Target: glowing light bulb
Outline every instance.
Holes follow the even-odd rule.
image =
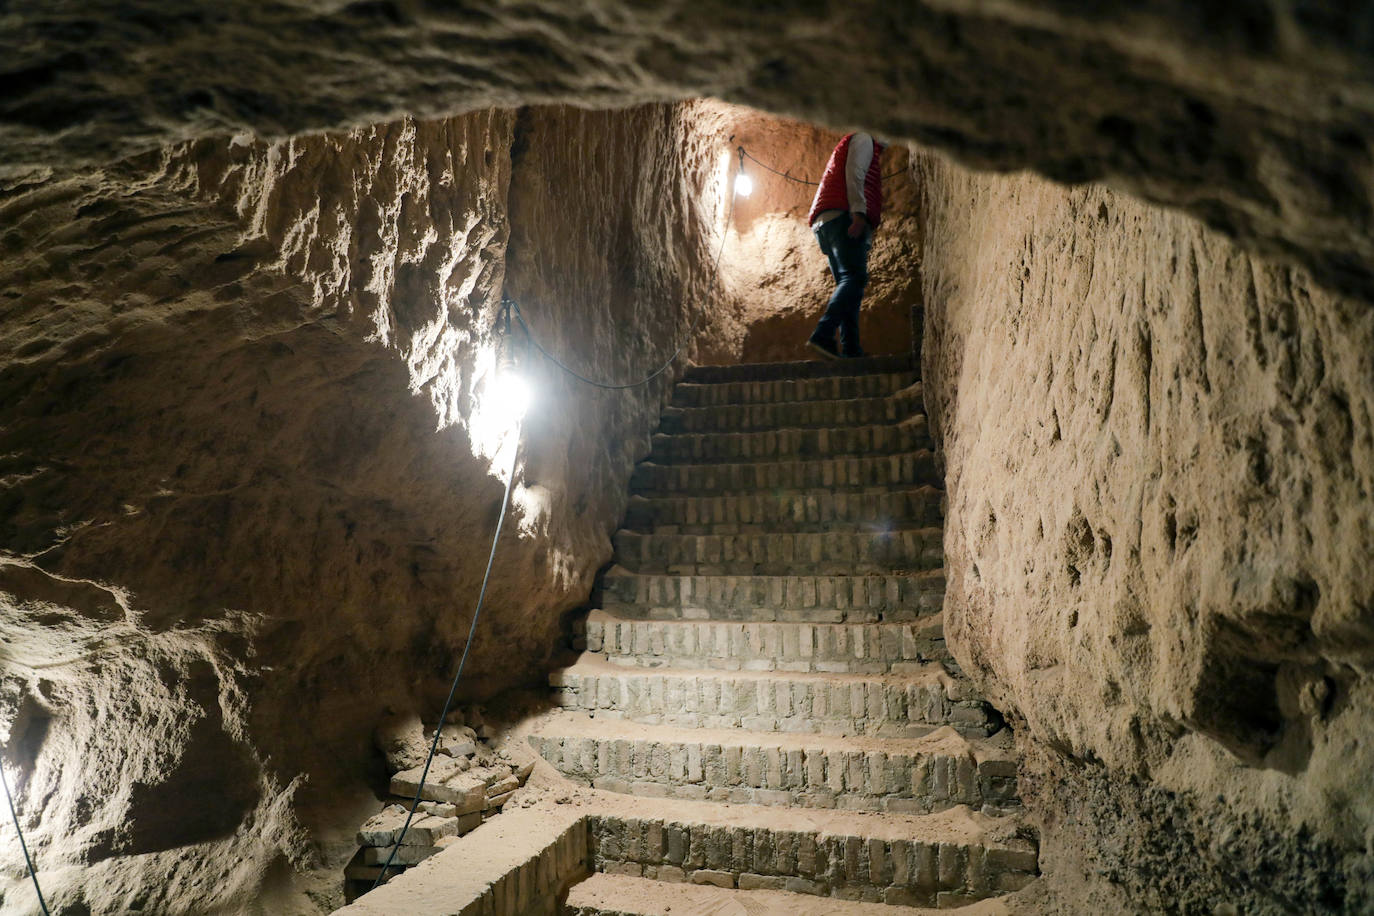
[[[736,194],[743,197],[748,197],[752,193],[753,187],[752,179],[742,171],[737,174],[734,186]]]
[[[515,371],[506,370],[498,373],[495,383],[495,407],[498,415],[509,422],[516,423],[523,419],[531,400],[531,392],[527,381]]]

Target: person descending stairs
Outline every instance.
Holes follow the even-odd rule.
[[[630,505],[594,609],[578,627],[576,660],[549,678],[560,710],[545,717],[529,741],[568,779],[631,797],[590,818],[592,876],[571,889],[564,911],[577,914],[745,913],[908,915],[914,907],[957,907],[1020,889],[1038,873],[1034,833],[1021,822],[1011,735],[945,650],[941,621],[943,589],[942,492],[911,357],[690,368],[676,388],[649,457],[632,475]]]

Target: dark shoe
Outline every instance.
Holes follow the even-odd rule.
[[[850,359],[859,358],[864,358],[866,354],[861,347],[856,347],[850,349],[846,349],[842,354],[842,358]]]
[[[808,339],[807,344],[811,349],[819,353],[826,358],[837,360],[842,358],[834,342],[813,337]]]

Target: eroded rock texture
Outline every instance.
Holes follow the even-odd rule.
[[[510,440],[488,399],[495,315],[506,274],[513,292],[539,294],[527,311],[545,343],[599,375],[632,376],[707,307],[695,172],[682,163],[673,109],[662,106],[621,115],[491,112],[271,143],[197,141],[5,198],[3,426],[3,600],[7,739],[51,895],[101,911],[202,912],[251,897],[278,913],[304,904],[273,871],[311,858],[303,826],[328,860],[333,827],[351,832],[377,760],[370,731],[386,707],[412,710],[445,688],[467,630],[510,459]],[[624,500],[624,482],[657,414],[659,387],[591,400],[565,382],[542,392],[525,432],[516,507],[489,595],[487,623],[466,672],[465,695],[477,697],[534,676],[557,642],[559,611],[584,600]],[[592,138],[606,145],[603,157],[579,157],[575,183],[563,157],[553,177],[533,164]],[[561,233],[602,234],[608,224],[619,231],[608,257],[587,257]],[[511,150],[520,131],[555,130],[534,154]],[[511,206],[527,217],[514,241],[526,254],[507,267]],[[5,905],[21,913],[29,900],[16,880]],[[632,184],[623,184],[623,159],[642,163]]]
[[[1032,752],[1032,802],[1047,821],[1046,848],[1062,870],[1106,873],[1144,908],[1202,913],[1229,901],[1245,912],[1360,912],[1374,905],[1371,681],[1374,598],[1374,314],[1366,304],[1325,292],[1305,273],[1248,255],[1211,230],[1097,187],[1068,190],[1028,176],[983,177],[931,156],[917,168],[928,194],[923,267],[928,316],[924,354],[926,397],[948,467],[946,636],[992,701],[1015,720]]]
[[[6,199],[4,403],[7,684],[53,717],[45,731],[19,722],[9,746],[33,749],[20,765],[31,822],[51,893],[63,905],[82,899],[94,912],[206,910],[254,893],[277,863],[307,858],[299,826],[350,808],[366,784],[339,782],[342,772],[363,776],[373,763],[365,724],[450,666],[478,569],[466,546],[474,529],[488,528],[502,488],[475,462],[462,426],[435,429],[473,394],[475,357],[488,331],[505,240],[511,115],[486,113],[450,123],[407,123],[300,141],[191,144]],[[512,563],[514,580],[539,561],[527,555]],[[27,905],[19,884],[6,901],[18,913]],[[562,600],[552,582],[534,601]],[[536,653],[537,633],[516,649]],[[218,810],[201,818],[202,798]]]
[[[7,92],[0,104],[0,160],[11,179],[47,168],[108,161],[171,141],[248,129],[271,136],[526,102],[569,102],[602,106],[707,95],[838,125],[860,123],[957,153],[965,162],[992,168],[1032,167],[1060,180],[1104,179],[1151,200],[1181,207],[1265,252],[1304,264],[1323,282],[1374,296],[1370,127],[1374,106],[1374,16],[1365,5],[1188,3],[1167,0],[1109,8],[1083,0],[937,0],[756,7],[723,0],[590,1],[501,4],[377,0],[349,3],[256,2],[159,4],[143,0],[90,3],[25,1],[5,8],[0,43]]]

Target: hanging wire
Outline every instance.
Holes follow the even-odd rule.
[[[818,186],[819,182],[797,177],[766,164],[749,153],[742,145],[737,148],[742,156],[747,158],[766,171],[790,181],[809,186]],[[905,175],[905,170],[899,170],[882,176],[883,180],[887,180]]]
[[[42,913],[46,916],[50,916],[49,910],[43,896],[34,866],[30,856],[11,793],[2,763],[0,763],[0,782],[3,786],[7,802],[19,840],[24,859],[34,886]]]
[[[375,889],[381,884],[397,853],[409,828],[420,801],[433,760],[436,754],[442,731],[453,702],[472,644],[487,590],[497,548],[505,517],[516,472],[519,449],[521,422],[517,422],[514,431],[515,436],[510,472],[507,480],[496,527],[487,564],[466,642],[449,692],[442,709],[421,775],[417,789],[401,831],[371,889]]]
[[[528,340],[542,355],[565,373],[591,386],[607,390],[627,390],[647,384],[667,370],[677,359],[693,337],[696,329],[707,308],[703,307],[694,319],[682,341],[670,357],[660,366],[644,378],[634,382],[618,384],[599,381],[588,377],[571,368],[547,350],[532,333],[516,300],[508,298],[502,302],[508,302],[514,309],[515,315]],[[710,284],[705,299],[708,304],[718,283],[720,263],[727,234],[733,215],[736,195],[732,193],[721,239],[713,264]]]

